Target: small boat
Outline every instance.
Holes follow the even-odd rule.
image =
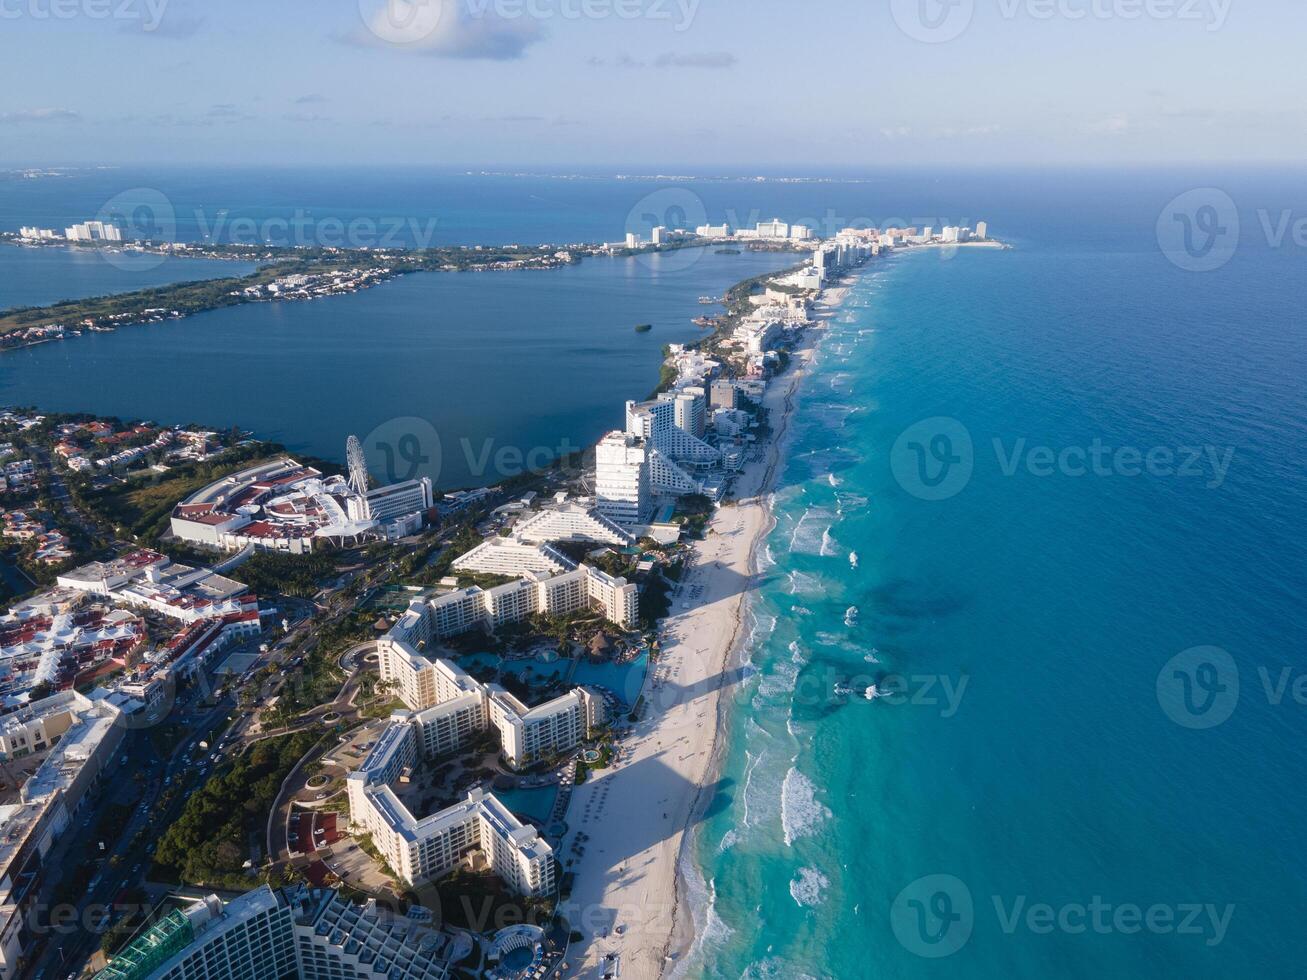
[[[704,305],[714,305],[720,302],[720,300],[714,297],[708,296],[700,296],[698,299],[699,304]]]

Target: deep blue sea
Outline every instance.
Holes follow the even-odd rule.
[[[1307,214],[1301,173],[881,173],[857,182],[632,181],[339,173],[136,174],[111,172],[26,183],[0,196],[0,227],[87,217],[119,191],[160,187],[177,211],[225,208],[260,219],[308,206],[320,218],[434,217],[445,241],[491,242],[614,239],[642,214],[750,215],[812,222],[938,225],[984,219],[1013,249],[916,252],[871,267],[833,323],[805,389],[752,613],[751,671],[733,693],[728,750],[718,794],[695,844],[704,933],[683,973],[704,978],[1292,978],[1304,971],[1304,746],[1307,627],[1307,335],[1302,296],[1305,249],[1275,230]],[[682,270],[593,261],[562,273],[412,277],[341,300],[230,311],[0,356],[0,401],[232,423],[331,455],[345,433],[411,414],[439,428],[445,450],[473,425],[521,445],[594,438],[653,384],[659,344],[690,335],[696,297],[735,280],[750,257],[708,256]]]

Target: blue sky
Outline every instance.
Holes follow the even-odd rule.
[[[540,167],[583,164],[649,171],[670,167],[763,169],[791,165],[813,169],[928,162],[949,164],[1300,161],[1307,150],[1307,82],[1298,48],[1307,31],[1307,5],[1295,0],[411,0],[231,0],[0,0],[0,159],[9,164],[112,163],[378,163]]]

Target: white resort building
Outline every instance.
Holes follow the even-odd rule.
[[[165,915],[113,957],[95,980],[442,980],[449,975],[450,965],[471,951],[469,943],[383,909],[373,900],[354,906],[332,890],[300,886],[276,891],[265,885],[225,903],[215,895]]]
[[[424,760],[440,756],[472,740],[492,724],[500,733],[506,760],[517,766],[578,745],[602,719],[602,700],[581,688],[533,710],[496,685],[482,685],[450,661],[425,659],[402,642],[382,642],[381,671],[382,680],[393,680],[411,712],[396,712],[359,769],[346,777],[351,823],[368,833],[392,870],[410,886],[434,879],[454,869],[475,850],[483,853],[487,866],[520,894],[539,895],[552,891],[554,883],[553,851],[531,826],[523,825],[494,796],[475,789],[464,801],[423,818],[415,817],[391,787]]]
[[[575,562],[547,543],[533,544],[515,538],[492,537],[454,561],[451,567],[456,571],[517,576],[533,573],[553,575],[575,570],[577,566]]]
[[[648,452],[643,440],[637,436],[615,430],[604,436],[596,446],[596,509],[603,516],[620,525],[636,525],[645,520],[650,508],[651,494]]]
[[[563,502],[556,506],[541,511],[520,521],[513,530],[513,538],[523,542],[542,543],[561,541],[576,541],[611,545],[617,547],[628,547],[637,543],[635,535],[594,508],[571,502]]]
[[[392,682],[399,697],[413,713],[398,712],[373,752],[378,766],[391,757],[378,751],[385,743],[401,739],[390,733],[399,725],[413,729],[413,745],[428,757],[454,750],[492,726],[499,733],[503,758],[514,767],[526,766],[554,754],[572,750],[604,723],[604,709],[602,697],[580,687],[531,709],[497,684],[482,684],[449,659],[423,656],[408,640],[395,635],[402,623],[379,643],[381,680]],[[383,781],[392,782],[393,772]]]

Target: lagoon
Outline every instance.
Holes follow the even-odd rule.
[[[623,426],[623,401],[646,397],[658,382],[661,347],[704,335],[690,320],[705,311],[698,296],[719,296],[738,281],[797,263],[791,253],[718,254],[707,248],[651,256],[592,259],[557,270],[473,273],[415,273],[360,293],[309,302],[249,305],[208,312],[184,320],[139,326],[11,351],[0,357],[0,403],[225,428],[236,424],[298,452],[338,460],[350,433],[363,437],[375,475],[388,477],[378,444],[402,445],[404,435],[416,435],[425,461],[420,468],[443,488],[491,484],[520,472],[525,461],[537,463],[589,446],[607,430]],[[649,333],[635,333],[636,323],[653,323]]]

